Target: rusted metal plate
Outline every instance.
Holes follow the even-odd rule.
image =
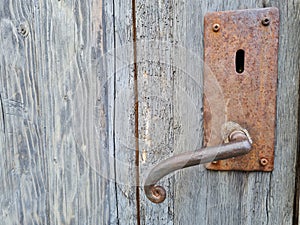
[[[279,21],[279,13],[277,8],[265,8],[257,9],[207,13],[204,22],[205,29],[204,40],[205,49],[204,90],[204,141],[206,146],[213,146],[222,143],[221,133],[220,135],[221,126],[227,121],[233,121],[238,123],[249,131],[253,141],[253,150],[247,155],[217,162],[208,164],[206,168],[214,170],[270,171],[273,171],[276,118],[277,65]]]

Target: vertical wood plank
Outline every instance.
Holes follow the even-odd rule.
[[[34,26],[34,5],[32,1],[2,1],[0,4],[0,46],[1,50],[0,57],[0,94],[1,110],[0,153],[1,157],[0,170],[1,181],[0,182],[0,206],[1,210],[0,215],[0,221],[4,224],[48,224],[47,193],[47,173],[44,166],[45,158],[46,158],[43,145],[43,133],[41,125],[40,98],[40,92],[39,88],[40,78],[37,73],[36,64],[37,55],[35,49],[35,39],[33,34]]]
[[[298,119],[299,81],[299,69],[300,53],[298,47],[300,43],[299,36],[299,30],[294,28],[300,24],[300,0],[296,1],[285,1],[287,2],[278,1],[270,2],[270,5],[277,6],[280,10],[280,29],[279,52],[278,88],[277,105],[277,132],[275,160],[276,167],[270,177],[270,185],[267,198],[268,202],[268,219],[269,224],[279,223],[284,224],[291,224],[294,212],[293,207],[294,203],[296,171],[297,161],[297,144],[299,137],[297,125],[299,118]],[[292,49],[297,49],[297,51],[292,51]],[[284,189],[284,195],[282,192]]]
[[[108,1],[42,1],[36,2],[35,19],[36,25],[35,30],[36,50],[39,55],[37,62],[38,73],[41,80],[40,85],[41,95],[40,97],[44,131],[44,145],[46,157],[45,165],[47,169],[48,211],[50,224],[117,224],[115,185],[109,178],[114,176],[114,162],[110,156],[113,149],[109,144],[111,130],[108,118],[110,112],[109,104],[114,97],[109,95],[112,91],[107,78],[113,70],[109,70],[108,64],[113,63],[114,57],[106,57],[107,61],[102,60],[104,55],[113,44],[113,5]]]
[[[168,198],[161,205],[156,205],[148,200],[145,196],[142,186],[149,170],[153,166],[162,160],[171,156],[173,151],[173,108],[172,104],[173,98],[173,85],[174,77],[172,68],[171,45],[173,32],[172,27],[174,17],[172,8],[174,3],[173,1],[144,1],[136,0],[136,7],[137,51],[138,79],[139,121],[138,127],[139,131],[140,170],[141,186],[141,218],[142,224],[173,224],[173,207],[172,188],[174,180],[172,178],[163,180],[160,184],[166,188]]]
[[[204,224],[292,224],[293,212],[293,199],[294,191],[297,130],[296,126],[289,126],[298,122],[297,112],[299,69],[298,71],[299,53],[292,54],[289,50],[298,46],[297,29],[290,33],[286,31],[300,22],[297,16],[299,12],[298,4],[294,2],[281,2],[277,1],[267,2],[252,1],[228,2],[216,1],[212,2],[191,2],[179,5],[176,15],[180,18],[175,25],[177,29],[175,40],[200,55],[203,54],[202,44],[203,38],[203,16],[207,11],[230,10],[268,6],[275,6],[279,8],[281,15],[281,21],[279,61],[279,74],[277,126],[276,155],[275,168],[272,173],[215,172],[207,171],[202,167],[181,171],[176,175],[175,194],[174,198],[175,202],[175,224],[193,224],[197,223]],[[175,104],[179,109],[174,112],[175,117],[180,114],[180,107],[183,101],[179,99]],[[174,77],[182,84],[186,80],[186,76],[181,75]],[[179,118],[179,124],[184,122]],[[181,152],[179,147],[176,152]]]
[[[137,224],[139,219],[137,199],[138,197],[136,185],[137,168],[136,165],[136,138],[135,129],[136,125],[135,96],[135,89],[134,53],[134,46],[133,42],[134,38],[133,25],[133,6],[131,0],[114,0],[115,30],[115,87],[115,91],[114,126],[114,139],[115,151],[116,175],[118,218],[119,224]]]
[[[177,18],[174,24],[174,41],[181,47],[184,54],[174,55],[176,61],[180,62],[180,66],[181,70],[178,70],[175,77],[176,97],[174,100],[174,119],[176,126],[180,128],[176,133],[174,154],[189,151],[194,151],[202,147],[202,114],[203,72],[203,42],[202,38],[203,32],[203,18],[207,8],[206,4],[213,4],[210,2],[195,1],[187,3],[178,3],[173,11]],[[175,174],[176,183],[174,185],[175,192],[174,197],[174,224],[191,224],[196,223],[201,224],[205,224],[205,216],[207,209],[205,203],[202,199],[206,196],[207,185],[206,170],[201,166],[181,171]]]
[[[174,15],[169,14],[169,20],[175,19],[171,41],[180,46],[184,46],[182,52],[186,54],[176,54],[179,48],[173,47],[174,55],[170,56],[172,61],[181,69],[174,70],[174,88],[167,89],[167,92],[173,92],[174,98],[173,107],[174,111],[168,111],[167,115],[174,113],[174,128],[180,128],[174,132],[174,148],[176,153],[188,150],[195,150],[201,146],[201,118],[194,115],[191,105],[195,106],[195,113],[201,113],[202,101],[201,91],[202,73],[201,57],[203,53],[202,43],[203,39],[203,17],[207,11],[230,10],[271,6],[276,6],[284,10],[293,6],[286,7],[286,2],[282,4],[258,1],[226,2],[200,2],[178,3],[164,1],[159,3],[150,1],[138,2],[137,21],[138,39],[147,40],[140,45],[139,66],[139,93],[142,97],[152,86],[151,92],[160,93],[163,89],[160,84],[154,83],[149,85],[149,74],[153,76],[155,72],[155,64],[151,60],[160,56],[162,47],[158,45],[149,44],[148,40],[163,40],[168,39],[168,28],[163,26],[164,22],[160,6],[165,6],[169,4],[175,8]],[[278,223],[278,215],[280,215],[280,223],[291,223],[292,219],[293,200],[295,173],[289,170],[296,170],[292,165],[284,170],[285,185],[288,185],[289,189],[283,196],[278,191],[274,196],[272,189],[284,188],[274,181],[274,177],[283,178],[279,171],[281,166],[286,158],[293,161],[296,153],[295,139],[297,135],[293,135],[288,144],[295,147],[289,151],[290,155],[281,155],[278,160],[277,170],[272,173],[252,173],[230,172],[225,173],[208,171],[201,167],[180,172],[176,175],[175,191],[174,196],[175,203],[174,210],[174,224],[195,224],[202,220],[204,224],[267,224]],[[170,148],[165,154],[161,151],[155,156],[155,149],[150,147],[153,141],[150,134],[145,131],[154,120],[152,116],[147,118],[147,113],[155,111],[157,101],[141,99],[139,116],[140,131],[145,133],[140,140],[142,162],[146,168],[158,162],[163,158],[172,154]],[[167,205],[154,206],[146,202],[142,195],[142,217],[144,222],[164,221],[163,212],[167,212]],[[293,123],[297,122],[296,112],[297,108],[288,104],[284,106],[288,108],[295,114],[290,114]],[[284,204],[287,208],[274,207],[274,198]],[[143,162],[143,158],[148,157],[149,152],[154,155],[147,163]],[[293,97],[297,92],[298,88],[294,85],[295,89],[289,89]],[[182,95],[182,89],[189,98],[190,102]],[[146,215],[159,214],[153,221],[153,216],[146,217]],[[164,129],[159,131],[159,135],[164,136]],[[284,131],[289,123],[283,122]],[[282,142],[279,132],[278,146]],[[279,108],[278,116],[283,118]],[[293,76],[298,80],[297,71]],[[296,134],[296,129],[288,133]],[[282,93],[279,86],[279,98]],[[279,124],[277,131],[282,129]],[[297,97],[292,102],[297,103]],[[167,105],[158,105],[163,108]],[[199,62],[192,60],[197,60],[200,56]],[[281,30],[282,34],[287,32]],[[298,15],[295,11],[293,15]],[[295,17],[293,21],[298,21]],[[286,46],[283,42],[281,46]],[[151,49],[151,53],[146,52]],[[156,49],[160,49],[157,54]],[[168,121],[168,116],[164,117]],[[150,151],[145,151],[147,147]],[[164,78],[169,77],[165,74]],[[155,139],[154,143],[159,141]],[[164,65],[164,69],[168,66]]]

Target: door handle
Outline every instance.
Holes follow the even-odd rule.
[[[164,201],[166,197],[166,190],[161,186],[155,184],[165,176],[174,171],[185,168],[197,165],[215,161],[222,160],[239,156],[246,154],[251,150],[252,145],[252,141],[250,136],[247,130],[242,128],[239,124],[232,122],[228,122],[223,125],[222,131],[222,136],[224,144],[218,146],[202,148],[202,149],[190,152],[186,152],[178,155],[173,156],[159,163],[151,169],[145,181],[144,186],[144,190],[146,195],[148,199],[154,203],[160,203]]]

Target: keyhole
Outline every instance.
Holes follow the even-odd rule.
[[[236,72],[239,73],[243,73],[244,69],[245,53],[245,51],[241,49],[237,51],[236,54],[235,65],[236,63]]]

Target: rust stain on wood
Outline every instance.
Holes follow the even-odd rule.
[[[205,49],[204,104],[204,141],[206,146],[219,144],[221,137],[218,133],[221,129],[221,125],[228,120],[234,121],[240,124],[248,130],[253,140],[253,150],[247,155],[217,162],[208,164],[206,168],[214,170],[270,171],[272,171],[274,166],[274,150],[276,118],[277,61],[279,21],[279,13],[277,8],[263,8],[265,9],[244,10],[207,13],[204,22],[205,29],[204,40]],[[216,86],[220,89],[219,94],[212,97],[212,91]],[[236,59],[239,49],[243,59]],[[239,69],[237,63],[243,64]]]

